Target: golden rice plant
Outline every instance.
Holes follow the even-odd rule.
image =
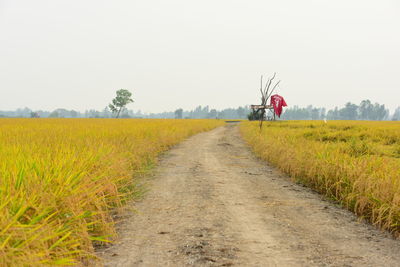
[[[250,146],[259,157],[270,162],[298,181],[311,187],[340,203],[357,214],[383,229],[387,229],[396,236],[400,236],[400,122],[340,121],[330,121],[326,123],[319,121],[279,121],[267,123],[261,132],[255,122],[246,122],[241,124],[241,133]]]
[[[94,260],[94,244],[108,242],[115,236],[111,211],[122,204],[135,193],[135,177],[154,163],[158,154],[193,134],[211,129],[223,123],[216,120],[151,120],[77,119],[0,119],[0,266],[82,265]]]

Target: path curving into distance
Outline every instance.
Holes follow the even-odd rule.
[[[100,257],[104,257],[106,266],[306,266],[400,266],[400,242],[368,225],[361,222],[351,213],[323,200],[321,196],[308,189],[296,184],[273,168],[255,158],[240,136],[237,125],[227,125],[208,132],[199,134],[183,142],[172,149],[161,158],[160,163],[149,183],[149,189],[142,201],[135,204],[136,214],[130,215],[119,226],[120,240],[113,246],[98,253]]]

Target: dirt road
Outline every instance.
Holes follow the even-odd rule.
[[[155,175],[150,181],[149,190],[143,200],[135,204],[138,213],[128,217],[119,227],[121,237],[118,243],[99,254],[104,257],[106,266],[283,266],[400,266],[400,242],[366,224],[359,222],[354,215],[323,200],[321,196],[308,189],[294,183],[288,178],[263,162],[257,161],[240,137],[237,126],[227,125],[206,133],[199,134],[178,145],[162,157]]]

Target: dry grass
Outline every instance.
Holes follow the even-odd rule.
[[[223,123],[215,120],[120,120],[98,119],[0,119],[0,266],[79,265],[94,259],[93,244],[107,242],[115,236],[110,210],[120,206],[135,193],[134,177],[148,168],[154,163],[158,154],[191,135],[214,128]]]
[[[396,122],[333,121],[327,123],[307,121],[268,122],[261,133],[257,123],[246,122],[241,124],[241,133],[258,156],[278,167],[297,181],[304,183],[331,198],[339,202],[352,211],[376,225],[391,232],[396,236],[400,237],[400,123]]]

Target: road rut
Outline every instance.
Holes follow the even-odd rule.
[[[400,266],[400,242],[360,221],[351,213],[327,201],[311,190],[295,183],[272,167],[256,158],[242,140],[236,125],[228,125],[208,132],[196,135],[176,146],[160,158],[160,162],[148,186],[149,190],[143,199],[133,206],[138,212],[129,216],[117,227],[121,237],[116,244],[100,252],[99,256],[105,259],[105,266],[285,266]]]

